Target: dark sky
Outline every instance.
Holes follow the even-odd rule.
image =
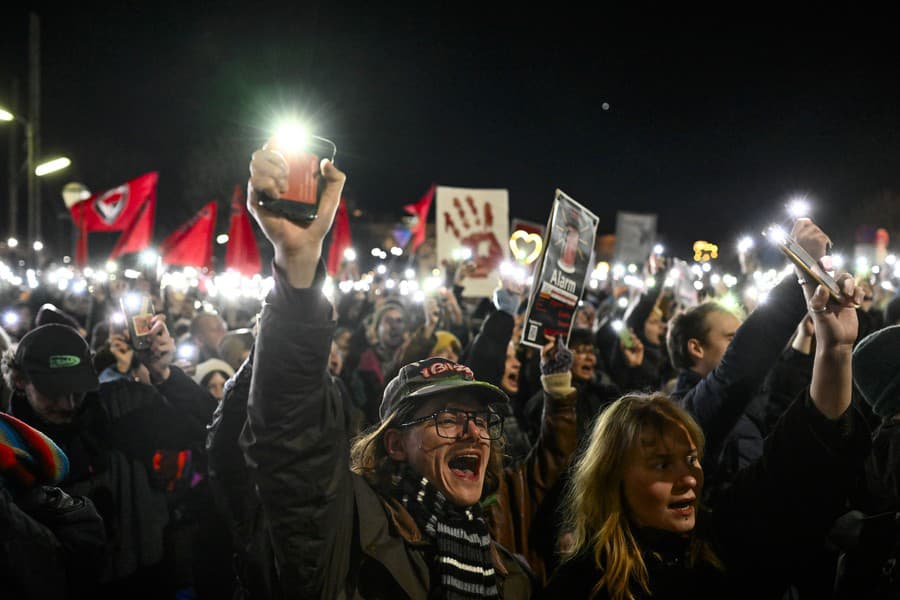
[[[601,215],[600,232],[612,232],[616,210],[658,213],[661,238],[683,256],[694,239],[706,238],[730,248],[741,233],[759,231],[794,193],[808,193],[823,224],[849,246],[853,225],[882,190],[900,190],[900,82],[895,34],[877,30],[878,14],[854,27],[841,15],[827,28],[807,14],[793,21],[786,15],[734,15],[715,24],[679,14],[615,14],[598,4],[590,12],[550,3],[539,9],[448,3],[371,3],[354,9],[353,2],[270,4],[224,2],[181,6],[120,1],[106,10],[68,8],[42,12],[42,101],[43,155],[64,152],[74,160],[69,172],[43,182],[44,199],[61,211],[60,186],[75,179],[98,191],[154,169],[160,172],[157,240],[211,199],[227,200],[235,183],[245,183],[248,158],[278,113],[292,108],[315,120],[316,131],[337,141],[339,166],[348,171],[347,198],[363,211],[400,219],[403,204],[414,201],[432,184],[510,189],[510,216],[545,222],[557,186]],[[10,80],[17,74],[26,90],[27,16],[23,9],[3,20],[0,105],[10,105]],[[0,132],[0,217],[5,221],[7,124]]]

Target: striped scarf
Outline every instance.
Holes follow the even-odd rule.
[[[25,490],[40,485],[51,485],[58,484],[67,476],[69,467],[68,459],[61,449],[47,436],[23,422],[8,414],[0,412],[0,476],[6,485],[16,490]]]
[[[425,478],[418,475],[405,463],[400,463],[392,480],[393,488],[392,492],[408,511],[426,538],[433,543],[435,550],[431,566],[432,582],[429,599],[464,599],[499,598],[490,548],[491,540],[480,505],[463,508],[454,505]]]

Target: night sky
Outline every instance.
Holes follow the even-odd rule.
[[[854,225],[864,222],[898,229],[898,203],[890,194],[900,190],[900,83],[895,36],[870,24],[823,28],[807,18],[793,22],[780,13],[751,26],[749,17],[708,24],[682,15],[615,15],[598,4],[588,13],[555,3],[532,10],[449,3],[370,3],[363,9],[348,3],[291,3],[288,8],[227,2],[183,7],[123,1],[108,9],[42,11],[42,154],[66,153],[74,166],[42,183],[47,213],[64,210],[59,191],[67,181],[80,181],[96,192],[152,170],[160,171],[156,236],[158,241],[210,199],[229,200],[234,184],[246,184],[247,162],[279,112],[295,110],[314,121],[316,132],[337,141],[339,166],[349,174],[346,198],[368,218],[400,219],[402,205],[417,200],[430,184],[509,188],[511,216],[544,223],[557,186],[601,216],[600,233],[613,232],[616,210],[659,213],[659,237],[675,252],[686,257],[693,239],[709,239],[730,250],[741,233],[755,233],[780,216],[791,194],[808,194],[817,218],[840,246],[851,247]],[[11,79],[18,75],[24,104],[27,85],[27,15],[21,10],[4,17],[0,71],[0,105],[10,107]],[[5,220],[7,137],[20,129],[0,127],[0,219]]]

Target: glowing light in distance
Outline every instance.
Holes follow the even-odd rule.
[[[415,273],[414,269],[410,268],[405,270],[404,275],[407,280],[411,280],[415,277]]]
[[[711,271],[711,264],[707,262],[706,262],[702,264],[701,268],[703,272],[707,273]]]
[[[349,262],[353,262],[357,259],[357,255],[356,250],[351,247],[349,247],[344,250],[343,255],[344,259]]]
[[[703,285],[702,281],[698,280],[693,282],[693,285],[695,289],[699,291],[703,289]]]
[[[219,234],[216,238],[216,242],[220,245],[228,244],[229,238],[228,234]]]
[[[637,265],[633,264],[629,264],[627,269],[629,274],[630,273],[633,274],[637,272]]]
[[[3,314],[3,322],[4,326],[8,327],[12,327],[16,326],[19,322],[19,318],[18,314],[12,311],[8,311]]]
[[[873,267],[872,265],[871,272],[874,274],[879,274],[880,272],[880,268],[878,265],[874,265]]]
[[[354,285],[352,281],[348,280],[344,280],[338,283],[338,288],[342,293],[346,294],[353,290]]]
[[[729,288],[734,287],[737,283],[737,278],[734,276],[729,274],[725,274],[722,278],[723,283]]]
[[[716,273],[715,273],[710,276],[710,281],[713,285],[717,285],[721,281],[721,277]]]
[[[121,312],[117,311],[112,314],[111,319],[113,323],[120,326],[124,326],[126,323],[126,319],[125,315]]]
[[[625,266],[619,263],[618,263],[613,266],[612,272],[614,278],[618,279],[622,277],[625,273]]]
[[[626,297],[622,297],[618,299],[617,303],[620,308],[627,308],[627,307],[629,303],[628,299]]]
[[[739,253],[745,253],[754,247],[754,239],[748,236],[746,236],[740,239],[737,246]]]
[[[8,247],[13,248],[17,247],[18,245],[18,241],[15,237],[12,237],[8,238],[7,243]]]
[[[196,347],[192,344],[186,344],[180,345],[177,351],[178,358],[189,360],[193,358],[196,352]]]
[[[155,266],[157,263],[158,255],[155,251],[151,250],[145,250],[140,253],[139,258],[141,264],[147,266]]]
[[[43,176],[63,169],[71,165],[71,160],[66,157],[60,157],[46,162],[36,166],[34,171],[36,176]]]
[[[395,246],[390,249],[390,253],[394,256],[400,256],[404,253],[403,252],[402,248]]]
[[[107,272],[111,273],[117,271],[118,267],[117,263],[113,261],[107,261],[107,262],[105,267]]]
[[[131,269],[126,269],[124,272],[124,276],[127,278],[132,279],[136,279],[140,278],[141,274],[140,271],[135,270]]]
[[[387,272],[387,268],[384,264],[379,264],[376,268],[376,272],[383,275]]]
[[[659,244],[655,244],[653,248],[653,253],[657,255],[662,255],[664,251],[664,249],[663,245]]]
[[[735,311],[739,308],[739,304],[735,296],[730,293],[726,293],[728,294],[723,295],[719,301],[722,306],[731,311]]]
[[[35,241],[33,244],[33,249],[38,252],[42,251],[44,247],[43,243],[40,241]]]
[[[888,254],[885,258],[885,263],[892,266],[896,263],[897,259],[895,255],[893,254]]]
[[[451,254],[452,258],[456,261],[466,261],[472,259],[472,252],[471,248],[467,247],[460,247],[452,250]]]
[[[616,320],[611,323],[612,330],[613,329],[616,333],[621,332],[624,328],[624,322],[621,320]]]
[[[4,109],[0,109],[0,121],[8,122],[14,120],[14,117],[15,118],[13,114]]]
[[[423,290],[418,290],[413,293],[412,297],[413,301],[417,303],[423,303],[425,298],[425,294]]]
[[[845,263],[845,260],[843,256],[839,254],[834,254],[836,255],[832,255],[832,265],[835,269],[839,269],[843,267]]]

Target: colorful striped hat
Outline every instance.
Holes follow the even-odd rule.
[[[49,437],[12,416],[8,414],[0,412],[0,478],[4,479],[8,485],[21,489],[26,489],[41,485],[52,485],[60,483],[68,474],[69,462],[65,454]]]

